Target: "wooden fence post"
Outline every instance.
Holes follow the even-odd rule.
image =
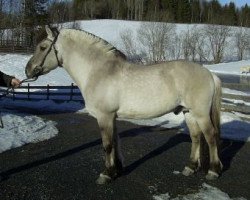
[[[49,84],[47,84],[47,100],[49,100],[50,91],[49,90]]]
[[[15,91],[16,90],[12,89],[12,96],[13,102],[15,99]]]
[[[28,82],[28,100],[30,100],[30,84]]]
[[[70,98],[70,102],[73,98],[73,91],[74,83],[72,83],[71,86]]]

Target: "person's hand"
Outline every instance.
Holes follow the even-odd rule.
[[[19,79],[15,78],[14,77],[11,81],[11,86],[15,87],[15,88],[20,86],[21,82]]]

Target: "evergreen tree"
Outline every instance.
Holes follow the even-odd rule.
[[[197,23],[201,22],[201,8],[200,4],[201,4],[200,0],[190,0],[191,12],[191,23]]]
[[[178,7],[177,16],[178,22],[184,23],[188,23],[191,22],[191,8],[189,0],[178,0]]]
[[[35,0],[35,4],[34,7],[35,5],[35,10],[36,14],[37,22],[39,25],[43,25],[48,23],[48,14],[47,9],[48,5],[47,0]]]
[[[235,4],[232,2],[231,1],[229,5],[226,4],[223,8],[222,17],[223,15],[223,24],[228,25],[237,25],[237,13]]]
[[[177,21],[177,2],[174,0],[162,0],[162,7],[166,16],[168,16],[165,18],[167,18],[169,22],[173,22]]]
[[[207,21],[208,23],[217,24],[223,24],[223,19],[221,18],[222,10],[221,4],[217,1],[219,0],[213,0],[207,4],[208,8],[208,12]]]
[[[241,26],[250,27],[250,6],[247,5],[249,4],[245,4],[245,6],[241,8],[240,15],[239,13],[239,18],[238,22],[239,26]]]

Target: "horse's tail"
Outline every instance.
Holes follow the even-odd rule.
[[[214,81],[215,85],[215,91],[213,97],[212,103],[211,110],[210,114],[213,125],[215,129],[215,131],[216,137],[218,141],[217,140],[217,145],[219,145],[220,133],[220,120],[221,102],[221,93],[222,95],[221,86],[221,82],[219,78],[214,74],[212,74],[213,76]]]
[[[221,133],[220,126],[220,121],[221,101],[221,82],[219,78],[214,74],[212,74],[214,82],[215,88],[213,96],[211,108],[210,112],[210,116],[215,132],[216,142],[218,150],[218,154],[219,154],[220,147],[219,149],[220,140],[220,131]],[[208,170],[209,162],[209,150],[208,145],[205,139],[203,134],[201,134],[200,143],[200,160],[202,167],[204,170]]]

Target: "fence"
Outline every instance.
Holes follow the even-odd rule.
[[[26,46],[0,46],[0,52],[9,53],[33,53],[34,51],[34,47]]]
[[[250,115],[250,95],[248,95],[230,94],[223,93],[222,96],[222,110],[227,111],[234,111]],[[227,83],[226,83],[223,83],[222,85],[223,87],[235,90],[246,91],[250,92],[250,85],[248,84]],[[249,120],[249,118],[245,118],[248,120]]]
[[[84,101],[82,97],[81,93],[78,87],[72,83],[70,86],[49,86],[51,85],[43,86],[32,86],[29,84],[26,86],[22,86],[12,91],[5,97],[14,100],[44,100],[67,101]],[[240,103],[239,99],[240,100],[246,102],[250,104],[250,96],[239,95],[233,94],[222,94],[222,110],[229,111],[235,111],[247,114],[250,114],[250,106],[245,105],[244,103]],[[248,89],[249,92],[249,86],[235,84],[223,84],[223,86],[232,89]],[[5,93],[7,88],[0,88],[0,99]],[[234,101],[239,101],[236,105]]]
[[[28,43],[20,41],[14,40],[0,40],[0,52],[9,53],[30,53],[34,52],[35,48],[36,47],[32,45],[28,45]]]
[[[29,84],[26,86],[22,86],[13,90],[10,90],[6,98],[9,98],[13,100],[46,100],[67,101],[83,101],[83,99],[80,91],[78,87],[72,83],[70,86],[49,86],[51,85],[43,86],[32,86]],[[0,88],[0,98],[3,97],[6,91],[6,88]]]
[[[250,104],[250,96],[246,96],[231,94],[222,94],[222,109],[225,111],[233,111],[240,112],[246,114],[250,114],[250,106],[245,105],[243,102],[243,101]]]

